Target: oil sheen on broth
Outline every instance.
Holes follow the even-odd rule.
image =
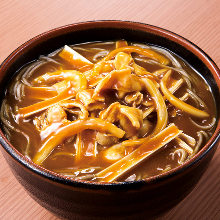
[[[182,164],[200,150],[211,136],[215,126],[215,104],[209,87],[201,76],[194,71],[189,65],[173,53],[158,47],[134,43],[128,43],[123,40],[113,42],[95,42],[63,47],[47,56],[43,56],[21,68],[18,74],[7,90],[1,109],[1,118],[6,136],[13,145],[24,155],[45,168],[75,179],[110,182],[117,181],[131,181],[138,180],[163,173]]]

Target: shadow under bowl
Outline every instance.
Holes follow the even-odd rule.
[[[1,150],[11,169],[16,178],[24,187],[30,195],[41,205],[57,215],[65,218],[72,219],[114,218],[121,219],[144,219],[154,217],[160,215],[179,203],[186,195],[190,193],[206,169],[218,145],[220,135],[219,108],[217,108],[217,118],[218,124],[213,135],[205,146],[192,158],[184,164],[166,173],[140,181],[117,183],[98,183],[79,181],[75,181],[47,170],[35,164],[26,158],[12,146],[5,136],[2,130],[0,130],[0,136]],[[211,59],[202,50],[192,43],[177,34],[168,31],[154,26],[140,23],[120,21],[93,21],[68,25],[48,31],[33,38],[16,49],[2,64],[0,68],[0,81],[1,89],[0,100],[4,99],[4,92],[17,70],[27,63],[39,58],[39,55],[46,55],[52,52],[66,44],[71,45],[79,43],[97,41],[105,41],[123,39],[133,42],[146,43],[160,46],[173,52],[183,59],[203,76],[212,89],[213,94],[216,104],[220,101],[219,94],[220,82],[219,69]]]

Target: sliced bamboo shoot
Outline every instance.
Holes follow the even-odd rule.
[[[196,141],[195,138],[192,137],[184,133],[183,134],[182,132],[181,137],[183,137],[185,140],[189,145],[194,146],[196,145]]]
[[[27,117],[41,111],[46,109],[51,106],[63,100],[65,100],[71,98],[75,96],[75,91],[71,90],[71,89],[69,84],[65,90],[56,96],[52,98],[42,101],[26,107],[22,108],[21,107],[18,111],[21,116],[22,114],[22,117]]]
[[[173,84],[169,89],[169,91],[173,94],[179,89],[184,82],[184,81],[182,78],[178,80],[174,83]]]
[[[67,138],[79,133],[87,129],[90,129],[99,131],[105,133],[109,133],[119,138],[121,138],[124,136],[125,132],[111,123],[108,122],[97,118],[98,119],[78,120],[74,121],[65,125],[59,129],[47,138],[42,145],[42,146],[38,151],[34,157],[33,160],[35,163],[40,164],[49,156],[53,149],[61,143]]]
[[[24,91],[25,97],[27,97],[37,99],[46,99],[51,98],[57,95],[57,92],[55,88],[51,87],[36,87],[24,86]]]
[[[152,106],[147,109],[148,110],[143,111],[143,119],[144,119],[149,115],[156,109],[154,108],[156,107]]]
[[[155,136],[153,138],[149,139],[139,147],[131,153],[130,154],[111,165],[97,174],[96,175],[97,180],[107,182],[111,182],[117,179],[128,171],[132,168],[139,164],[144,160],[160,149],[166,144],[168,143],[180,134],[182,131],[177,128],[173,123],[166,128]]]
[[[121,47],[125,47],[129,45],[128,44],[127,41],[123,40],[119,40],[117,41],[116,42],[116,49]]]
[[[79,69],[86,66],[91,68],[93,65],[94,64],[87,59],[74,50],[70,47],[66,45],[65,45],[63,49],[59,54],[60,58],[61,57],[70,63],[76,68]]]

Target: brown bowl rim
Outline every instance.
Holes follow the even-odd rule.
[[[139,181],[121,182],[114,182],[110,183],[106,182],[97,182],[81,180],[76,180],[46,169],[36,164],[19,152],[6,138],[1,129],[0,130],[0,143],[8,154],[17,162],[21,164],[27,171],[32,172],[47,180],[51,180],[58,183],[78,187],[94,189],[106,189],[104,190],[113,189],[119,189],[132,188],[165,180],[183,172],[189,167],[197,163],[209,152],[220,139],[220,119],[215,130],[215,131],[210,139],[202,149],[193,157],[183,164],[162,174],[156,175]],[[6,70],[8,65],[10,66],[17,57],[26,50],[28,50],[28,46],[36,45],[41,39],[49,39],[53,37],[53,33],[56,36],[63,33],[73,31],[73,28],[83,30],[90,28],[104,27],[106,25],[113,28],[129,28],[146,32],[148,32],[165,37],[181,45],[189,50],[197,56],[208,68],[212,74],[219,89],[220,87],[220,70],[214,62],[203,50],[193,43],[185,38],[175,33],[160,27],[148,24],[133,21],[111,20],[96,20],[92,21],[87,21],[70,24],[55,28],[40,34],[27,41],[12,52],[3,62],[0,67],[0,72]]]

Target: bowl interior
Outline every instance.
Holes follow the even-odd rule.
[[[38,36],[25,43],[11,54],[3,64],[2,63],[0,74],[0,83],[2,91],[6,89],[7,85],[19,69],[24,65],[34,60],[39,58],[40,55],[46,55],[65,45],[65,44],[70,45],[87,42],[100,41],[109,41],[121,39],[124,39],[128,41],[146,44],[156,45],[170,50],[183,59],[204,77],[210,86],[216,103],[219,103],[219,71],[212,60],[194,45],[188,41],[170,32],[153,26],[130,22],[110,21],[111,22],[103,21],[98,22],[89,22],[66,26],[49,31]],[[3,91],[0,95],[0,101],[4,96]],[[219,118],[219,112],[217,112],[217,121]],[[188,47],[187,45],[192,45]]]

